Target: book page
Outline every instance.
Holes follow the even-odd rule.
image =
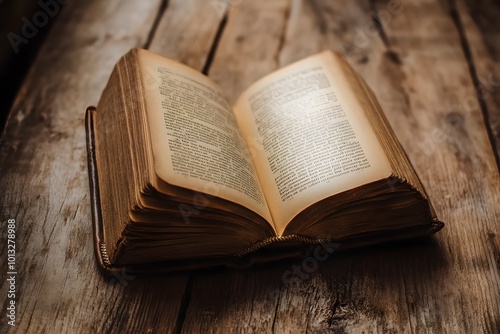
[[[234,107],[237,120],[254,160],[269,207],[279,235],[283,232],[288,222],[301,211],[320,200],[333,195],[389,176],[392,172],[389,162],[354,93],[349,87],[348,83],[335,55],[329,51],[292,64],[261,79],[240,96]]]
[[[270,222],[271,217],[251,159],[239,130],[231,107],[216,84],[207,77],[183,64],[167,59],[145,50],[139,50],[142,75],[145,91],[155,168],[158,177],[169,184],[190,189],[225,199],[241,205],[257,213]]]

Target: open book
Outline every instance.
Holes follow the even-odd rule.
[[[220,87],[206,76],[182,64],[141,49],[133,49],[117,63],[97,107],[87,110],[88,154],[97,258],[104,269],[125,268],[131,272],[198,268],[222,264],[235,266],[293,256],[310,250],[312,245],[334,241],[344,248],[428,234],[439,230],[443,225],[436,217],[422,185],[384,116],[373,94],[342,57],[332,52],[323,52],[278,70],[254,83],[231,106]]]

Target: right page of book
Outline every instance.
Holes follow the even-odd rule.
[[[246,90],[239,98],[234,107],[236,118],[252,156],[278,235],[282,234],[288,222],[300,212],[309,206],[323,199],[341,192],[390,176],[392,171],[388,160],[376,136],[354,91],[350,88],[337,55],[327,51],[290,65],[261,79]]]

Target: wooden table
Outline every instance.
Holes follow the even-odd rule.
[[[224,0],[69,1],[56,21],[17,96],[1,142],[0,160],[1,282],[2,314],[0,332],[35,333],[109,332],[113,333],[174,332],[277,332],[398,332],[500,333],[500,183],[499,172],[500,124],[500,6],[490,1],[440,0],[342,1],[237,0],[229,5]],[[305,56],[327,49],[340,50],[374,90],[393,127],[434,202],[436,211],[447,226],[434,237],[336,254],[309,277],[285,284],[281,276],[300,260],[248,270],[224,270],[143,277],[122,276],[111,280],[104,278],[97,269],[92,251],[91,224],[83,116],[87,105],[96,104],[116,60],[132,47],[144,47],[202,70],[222,85],[232,100],[247,86],[263,75]],[[7,326],[7,220],[16,220],[16,327]]]

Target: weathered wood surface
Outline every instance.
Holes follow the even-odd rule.
[[[496,5],[481,1],[308,1],[291,0],[234,1],[172,0],[167,3],[133,1],[71,2],[54,26],[19,93],[0,146],[1,223],[13,218],[17,221],[18,271],[17,327],[8,329],[18,333],[30,332],[330,332],[500,332],[500,180],[494,152],[498,152],[500,101],[499,35],[500,14]],[[231,99],[257,78],[293,61],[327,48],[342,52],[372,87],[428,191],[446,228],[432,238],[376,247],[334,255],[312,273],[284,278],[301,260],[261,268],[146,277],[117,277],[114,281],[101,277],[94,263],[90,234],[90,212],[84,146],[83,109],[89,104],[95,104],[117,58],[133,46],[144,46],[204,71],[221,84]],[[6,245],[1,245],[2,309],[6,310]],[[0,318],[0,329],[7,328],[5,317]],[[6,240],[6,229],[2,229],[1,240]]]
[[[184,292],[186,277],[181,275],[169,277],[141,278],[130,281],[127,275],[110,280],[103,278],[97,270],[94,261],[90,225],[90,214],[83,115],[87,105],[96,104],[114,65],[121,55],[131,48],[145,45],[162,1],[99,1],[81,2],[75,1],[70,3],[55,25],[23,85],[12,110],[1,145],[1,244],[1,309],[0,332],[36,333],[121,332],[136,328],[146,331],[151,328],[167,331],[174,328]],[[16,327],[10,329],[6,322],[7,295],[6,274],[7,270],[6,219],[15,219],[17,226],[16,240],[17,252],[17,305]]]
[[[468,57],[472,79],[477,92],[478,101],[471,99],[464,102],[465,108],[473,108],[482,110],[493,147],[496,152],[497,165],[500,164],[500,50],[500,6],[491,1],[470,1],[461,0],[451,9],[457,26],[461,31],[466,50],[465,55]]]

